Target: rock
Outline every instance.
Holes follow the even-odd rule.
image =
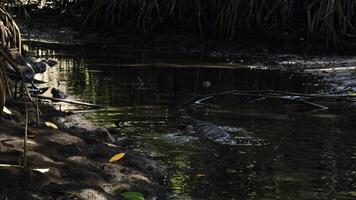
[[[44,62],[50,67],[55,67],[53,66],[57,65],[58,62],[50,59],[45,60],[42,62]]]
[[[81,115],[75,114],[73,115],[71,115],[63,117],[58,118],[57,122],[61,127],[70,131],[73,132],[73,131],[81,133],[81,132],[86,133],[91,133],[101,135],[106,135],[106,133],[108,130],[102,127],[98,127],[93,124],[87,120],[82,117]]]
[[[24,75],[25,73],[25,78],[28,79],[32,79],[35,73],[35,72],[31,66],[23,65],[18,65],[18,67],[19,71],[23,73]],[[12,71],[16,73],[18,73],[14,71],[16,70]]]
[[[211,86],[211,82],[209,81],[204,81],[202,84],[204,88],[209,88]]]
[[[72,133],[81,135],[85,134],[85,138],[86,142],[93,142],[97,140],[97,138],[107,138],[107,142],[112,143],[117,143],[117,140],[115,136],[111,135],[111,133],[105,128],[96,126],[87,120],[82,117],[83,116],[76,114],[57,118],[56,122],[59,127],[64,129],[66,131]]]
[[[75,145],[82,146],[84,145],[84,141],[80,138],[69,134],[64,132],[58,131],[54,134],[49,134],[43,135],[41,139],[51,142],[54,144],[63,145]]]
[[[0,168],[0,184],[2,189],[0,194],[1,199],[47,199],[44,194],[40,196],[43,198],[35,198],[35,196],[39,196],[37,194],[41,193],[43,186],[47,184],[49,180],[47,176],[43,174],[32,171],[26,171],[19,167],[8,167],[6,168]]]
[[[19,149],[23,148],[23,139],[21,138],[17,138],[19,139],[16,139],[5,141],[2,143],[5,145],[11,146],[12,148]],[[41,146],[35,141],[31,139],[28,139],[27,142],[27,148],[28,150],[32,150],[39,147]]]
[[[68,95],[64,92],[58,89],[54,88],[52,88],[51,93],[54,99],[55,98],[64,99],[68,97]]]
[[[38,87],[33,87],[31,88],[30,88],[29,92],[32,94],[36,94],[36,95],[45,93],[49,88],[50,87],[36,88]]]
[[[137,144],[136,144],[134,139],[130,138],[117,138],[115,144],[128,150],[131,149],[133,149],[137,147]]]
[[[74,196],[76,196],[80,199],[91,200],[106,200],[110,199],[107,195],[101,192],[88,188],[89,189],[82,189]]]
[[[143,172],[152,176],[152,178],[158,181],[163,180],[167,175],[167,169],[164,165],[159,162],[154,160],[146,155],[138,153],[127,153],[125,157],[120,163],[125,166],[136,169],[137,170]]]
[[[106,145],[103,141],[103,136],[108,137],[108,129],[97,127],[79,115],[70,115],[62,114],[51,107],[46,105],[41,105],[42,110],[47,118],[42,119],[46,121],[50,120],[56,123],[60,129],[58,130],[47,128],[43,126],[29,128],[27,163],[30,169],[36,169],[49,170],[43,173],[31,170],[23,170],[21,166],[0,168],[0,180],[1,190],[0,199],[92,199],[103,199],[107,200],[116,199],[121,199],[120,194],[126,191],[135,191],[142,192],[149,200],[151,196],[166,195],[166,188],[161,186],[167,173],[165,167],[145,155],[127,152],[120,146],[114,147]],[[1,155],[1,163],[6,163],[14,165],[18,165],[23,155],[22,148],[23,125],[14,122],[0,121]],[[109,159],[119,152],[124,152],[128,154],[120,162],[108,163]],[[19,112],[23,110],[23,103],[12,103],[10,109]],[[125,140],[120,140],[120,144],[130,145],[133,141]],[[159,199],[168,199],[164,197]],[[30,106],[30,110],[34,109]]]
[[[35,73],[43,73],[47,70],[47,66],[48,66],[46,63],[39,59],[36,59],[32,57],[24,57],[25,62],[28,67],[32,68]]]

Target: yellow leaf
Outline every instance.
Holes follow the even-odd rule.
[[[349,93],[349,96],[356,96],[356,93]]]
[[[47,121],[46,123],[45,121],[45,125],[48,127],[50,127],[54,129],[58,129],[57,125],[56,125],[53,123]]]
[[[33,171],[37,171],[41,173],[45,173],[49,172],[50,169],[48,168],[38,168],[36,169],[32,169]]]
[[[9,109],[4,106],[3,108],[3,112],[9,115],[12,115],[12,113]]]
[[[121,159],[125,156],[125,153],[121,153],[114,155],[109,161],[110,163],[113,162],[117,161]]]

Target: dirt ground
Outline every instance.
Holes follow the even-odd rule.
[[[28,131],[28,170],[22,169],[23,159],[23,147],[25,106],[23,102],[9,102],[7,107],[12,111],[11,115],[3,115],[0,124],[0,199],[77,199],[94,200],[123,199],[120,194],[127,191],[142,192],[146,199],[166,199],[167,191],[163,183],[167,174],[166,169],[162,164],[154,161],[146,155],[131,152],[126,144],[114,144],[109,135],[114,136],[118,133],[108,134],[108,130],[94,126],[77,115],[70,115],[54,110],[50,105],[41,105],[40,109],[42,113],[39,127],[35,125],[35,108],[29,104],[30,124]],[[114,155],[120,153],[126,153],[125,158],[109,164],[109,159]],[[57,125],[58,130],[44,125],[47,120]],[[49,172],[42,173],[32,169],[49,169]]]

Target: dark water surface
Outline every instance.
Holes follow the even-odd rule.
[[[134,139],[138,146],[132,151],[142,151],[165,163],[170,168],[167,183],[175,195],[174,199],[356,199],[356,117],[354,105],[333,104],[328,111],[306,112],[297,105],[286,105],[280,102],[271,102],[248,106],[238,106],[238,100],[227,96],[219,99],[219,107],[186,109],[179,105],[197,95],[232,90],[272,89],[276,90],[311,93],[320,91],[327,87],[310,75],[277,71],[253,70],[237,64],[227,64],[208,58],[195,55],[188,55],[166,50],[138,50],[115,47],[101,48],[82,48],[76,47],[56,48],[36,47],[38,56],[58,59],[59,65],[38,77],[49,82],[49,86],[58,87],[67,92],[72,98],[108,106],[107,109],[85,113],[84,116],[97,124],[109,127],[118,127],[123,137]],[[189,115],[195,119],[212,123],[226,130],[244,129],[262,142],[232,146],[222,145],[186,134],[181,130],[180,119],[181,115]],[[71,105],[63,105],[62,109],[71,110],[79,108]],[[208,89],[202,86],[207,80],[212,84]]]

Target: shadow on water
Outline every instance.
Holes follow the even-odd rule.
[[[170,174],[167,183],[173,191],[177,199],[347,199],[356,198],[356,163],[355,110],[354,106],[340,104],[332,105],[328,111],[310,113],[294,111],[290,105],[266,104],[248,108],[234,105],[235,99],[224,98],[224,106],[191,110],[176,106],[195,96],[227,90],[243,90],[268,89],[308,93],[320,91],[326,87],[313,76],[303,74],[279,71],[253,70],[237,64],[220,63],[209,58],[163,50],[141,50],[110,48],[84,48],[60,49],[36,47],[37,56],[57,59],[60,65],[37,77],[49,82],[50,87],[58,87],[67,92],[73,98],[109,106],[105,109],[83,115],[95,123],[109,127],[118,127],[121,137],[133,139],[138,147],[133,151],[143,151],[164,162],[169,168]],[[197,119],[211,123],[225,130],[235,130],[242,128],[263,141],[262,145],[244,145],[230,146],[213,143],[190,134],[184,134],[180,122],[182,115],[189,115]],[[66,105],[61,109],[72,110],[78,107]],[[212,85],[204,88],[207,81]]]

